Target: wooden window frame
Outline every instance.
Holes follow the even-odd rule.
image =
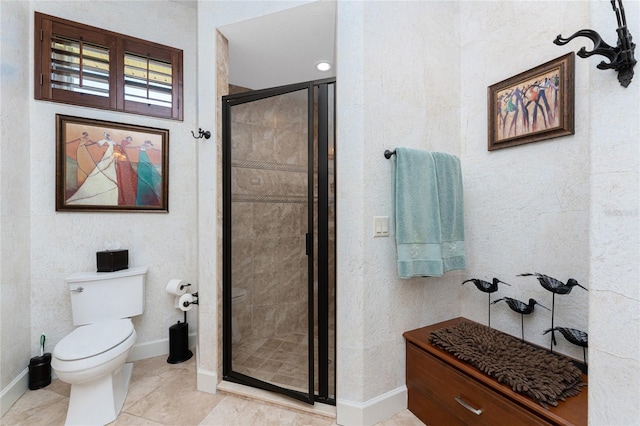
[[[60,18],[35,12],[34,59],[34,99],[143,115],[183,121],[183,51],[175,48],[113,32]],[[51,76],[51,40],[53,35],[66,37],[106,47],[109,51],[109,96],[105,97],[66,90],[52,87]],[[166,107],[125,100],[124,91],[125,80],[124,71],[124,61],[125,53],[146,57],[171,64],[172,74],[171,107]]]

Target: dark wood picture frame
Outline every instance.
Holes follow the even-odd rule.
[[[56,211],[161,212],[168,212],[169,154],[169,130],[103,121],[56,114]]]
[[[575,54],[571,52],[488,87],[488,151],[574,134]]]

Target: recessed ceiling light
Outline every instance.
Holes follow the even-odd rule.
[[[329,62],[325,61],[320,61],[316,63],[316,68],[320,71],[327,71],[331,69],[331,65]]]

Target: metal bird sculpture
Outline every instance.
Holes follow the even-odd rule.
[[[524,273],[517,276],[536,276],[541,285],[547,290],[553,293],[562,294],[568,294],[572,291],[573,287],[577,286],[582,288],[588,291],[587,289],[578,283],[575,279],[571,278],[568,279],[566,284],[556,279],[543,274],[537,273]]]
[[[491,311],[490,307],[491,303],[491,293],[498,291],[498,282],[509,286],[511,285],[497,278],[493,278],[491,283],[483,280],[477,279],[470,279],[466,280],[461,284],[463,285],[468,282],[473,282],[477,289],[488,294],[489,309],[488,310],[488,326],[490,329],[491,315]]]
[[[583,348],[583,360],[586,367],[586,349],[588,346],[588,334],[582,331],[576,329],[563,327],[554,327],[556,328],[551,328],[545,331],[543,334],[546,334],[550,332],[558,331],[564,336],[566,340],[575,345],[579,346]]]
[[[540,273],[524,273],[517,276],[536,276],[542,287],[551,292],[552,292],[552,316],[551,327],[550,329],[552,334],[551,337],[550,351],[553,352],[553,345],[557,345],[557,342],[555,338],[554,327],[555,296],[555,294],[569,294],[575,286],[581,287],[587,291],[589,290],[578,283],[575,279],[571,278],[568,279],[566,284],[556,279]]]
[[[542,305],[532,298],[530,298],[528,304],[525,303],[519,300],[507,297],[499,299],[491,303],[495,304],[503,300],[506,302],[510,309],[516,312],[521,314],[521,339],[524,343],[524,330],[523,319],[525,314],[531,314],[534,310],[536,304],[545,309],[550,310],[550,309]]]
[[[463,285],[468,282],[473,282],[477,289],[483,292],[490,293],[496,292],[498,289],[498,282],[509,286],[511,285],[496,278],[493,278],[492,282],[490,283],[486,281],[478,279],[470,279],[466,280],[461,284]]]

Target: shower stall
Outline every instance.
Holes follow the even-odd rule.
[[[335,88],[335,78],[254,91],[240,90],[223,98],[223,376],[226,380],[276,392],[310,403],[319,402],[335,404]]]

